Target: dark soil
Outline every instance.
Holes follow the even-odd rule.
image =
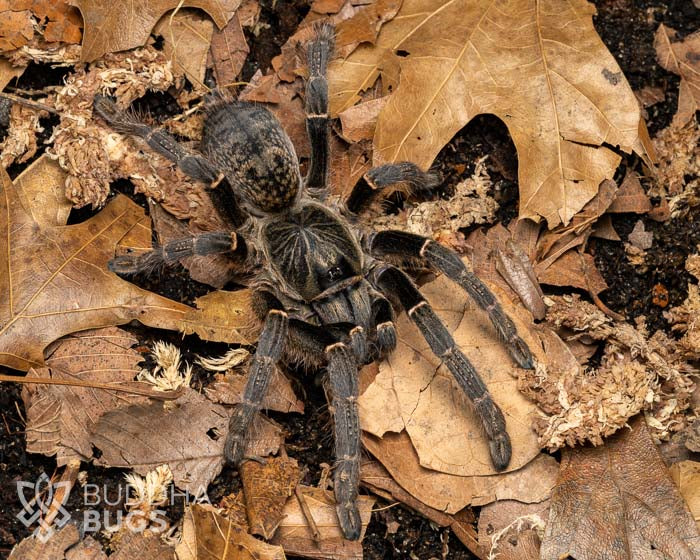
[[[676,109],[678,78],[656,65],[652,36],[661,22],[683,35],[700,28],[700,13],[689,0],[600,0],[595,3],[599,14],[593,19],[598,32],[616,58],[633,89],[659,85],[665,90],[665,100],[649,109],[648,126],[652,135],[668,125]],[[694,213],[686,218],[662,224],[643,218],[646,228],[654,232],[654,245],[648,253],[648,271],[643,273],[629,264],[621,244],[596,240],[591,246],[597,265],[611,288],[601,295],[608,307],[631,318],[645,314],[651,330],[668,328],[658,307],[651,302],[651,287],[661,283],[669,292],[669,306],[680,304],[686,296],[688,276],[684,269],[685,258],[700,244],[700,213]],[[490,174],[496,185],[495,195],[501,205],[498,217],[505,224],[517,215],[517,154],[505,127],[496,117],[482,116],[473,120],[441,152],[434,165],[445,177],[444,193],[448,193],[457,182],[471,175],[476,159],[489,153]],[[15,517],[22,507],[15,486],[16,481],[35,481],[42,471],[50,475],[56,471],[55,459],[25,453],[23,410],[19,386],[5,383],[0,389],[1,430],[0,447],[0,557],[6,557],[13,546],[30,533]],[[463,559],[474,558],[450,532],[436,527],[426,519],[401,506],[390,507],[386,501],[379,499],[376,507],[383,510],[374,514],[363,544],[366,559]],[[272,415],[286,430],[286,448],[289,455],[296,458],[306,471],[305,483],[317,484],[323,463],[333,463],[332,440],[323,388],[313,375],[300,374],[295,378],[297,394],[306,401],[306,415]],[[281,2],[265,0],[261,19],[268,24],[257,37],[248,33],[251,54],[242,73],[246,80],[258,69],[266,70],[282,45],[308,10],[308,2],[300,0]],[[204,343],[194,336],[182,338],[175,333],[130,326],[143,346],[162,339],[178,344],[191,364],[195,354],[220,355],[225,345]],[[159,279],[141,280],[144,286],[186,304],[209,289],[188,279],[180,268]],[[90,483],[107,485],[113,505],[105,508],[114,514],[122,508],[123,497],[116,496],[124,472],[85,465]],[[27,70],[17,86],[26,89],[37,89],[60,82],[66,70],[34,65]],[[239,488],[239,480],[235,470],[227,466],[210,487],[209,497],[214,502]],[[637,222],[637,216],[622,215],[614,218],[614,226],[624,239]],[[74,519],[80,519],[84,506],[81,493],[74,492],[67,507]],[[72,213],[70,222],[77,223],[90,216],[93,210],[85,209]],[[176,523],[182,513],[182,501],[169,510],[169,518]],[[641,170],[640,162],[630,155],[623,160],[623,165]],[[115,186],[117,191],[134,192],[126,181]],[[196,383],[207,384],[208,375],[198,370]],[[48,138],[53,121],[47,118],[45,134]],[[19,166],[9,170],[13,177],[20,171]],[[398,530],[390,534],[393,522],[398,522]],[[147,108],[158,113],[151,99]],[[1,373],[16,373],[0,368]]]

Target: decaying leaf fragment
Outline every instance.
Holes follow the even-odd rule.
[[[696,461],[682,461],[671,466],[670,471],[671,476],[689,508],[694,518],[699,530],[700,530],[700,463]]]
[[[397,322],[399,337],[397,348],[380,365],[379,375],[360,397],[359,402],[362,429],[380,437],[387,431],[398,432],[406,428],[423,467],[460,476],[495,474],[486,440],[482,435],[480,420],[475,416],[467,398],[449,371],[431,351],[426,341],[406,316],[402,315]],[[507,470],[517,470],[540,453],[536,435],[532,430],[530,416],[537,408],[517,391],[517,367],[487,318],[459,287],[444,276],[422,287],[422,292],[452,333],[456,341],[485,381],[493,398],[503,411],[514,452]],[[527,342],[537,361],[546,361],[537,336],[531,329],[531,319],[524,317],[519,309],[500,297],[501,303],[518,328],[519,335]]]
[[[692,560],[700,556],[700,533],[679,491],[675,486],[650,436],[643,418],[639,416],[627,429],[609,439],[604,446],[596,448],[582,448],[564,451],[558,484],[552,495],[550,513],[541,550],[541,560],[556,560],[570,555],[579,560],[591,560],[603,557],[619,560],[643,560],[663,557],[676,560]]]
[[[344,538],[338,523],[335,500],[331,492],[317,488],[299,485],[298,489],[306,503],[319,533],[316,540],[296,495],[288,500],[283,511],[283,517],[277,532],[271,542],[280,546],[290,555],[298,555],[311,558],[354,560],[362,560],[362,540],[369,523],[375,499],[369,496],[359,495],[358,506],[362,527],[359,540],[350,542]]]
[[[678,102],[678,108],[673,120],[672,126],[679,128],[685,125],[693,119],[697,110],[700,109],[700,31],[693,33],[681,41],[677,41],[677,32],[661,23],[656,32],[654,42],[658,61],[663,68],[680,76],[681,80]]]
[[[72,4],[78,7],[82,14],[84,22],[84,36],[81,59],[86,62],[91,62],[107,53],[135,48],[144,45],[153,27],[166,11],[183,7],[197,7],[206,11],[220,29],[224,27],[240,4],[242,0],[157,0],[138,5],[126,2],[102,2],[98,0],[71,0]]]
[[[550,500],[535,504],[525,504],[512,500],[502,500],[485,506],[481,509],[478,522],[479,544],[482,554],[489,560],[540,560],[540,546],[549,512]]]
[[[523,0],[491,3],[451,0],[405,0],[396,17],[383,27],[374,46],[360,45],[350,56],[331,66],[331,110],[335,114],[356,103],[360,96],[381,75],[384,92],[394,91],[378,120],[375,136],[375,162],[410,160],[427,169],[441,148],[468,122],[480,113],[493,113],[504,121],[519,152],[520,216],[535,220],[546,219],[550,228],[569,221],[596,193],[601,180],[612,177],[620,158],[603,144],[610,144],[628,152],[641,143],[638,137],[640,117],[638,104],[617,63],[597,35],[592,24],[593,6],[584,0],[571,2]],[[449,41],[444,34],[445,28],[450,28]]]
[[[249,532],[261,536],[267,540],[271,539],[283,519],[283,509],[289,497],[293,495],[296,486],[299,480],[299,468],[296,460],[286,457],[277,457],[269,460],[264,464],[253,461],[245,461],[240,467],[240,474],[243,485],[248,521]]]
[[[193,504],[185,512],[182,534],[182,539],[176,550],[178,560],[285,560],[285,555],[282,547],[268,544],[251,536],[242,528],[223,516],[213,506],[206,504]]]
[[[419,463],[417,454],[406,431],[398,434],[388,433],[381,438],[367,434],[363,434],[363,444],[382,464],[401,487],[415,498],[430,508],[450,514],[455,514],[469,505],[481,505],[504,499],[514,499],[524,502],[540,502],[548,497],[555,483],[557,468],[556,460],[551,457],[541,454],[521,469],[503,474],[480,476],[458,476],[444,473],[422,467]]]
[[[0,170],[0,226],[5,232],[0,238],[0,291],[10,296],[0,301],[0,364],[22,370],[44,365],[44,349],[52,342],[65,335],[82,330],[126,323],[134,319],[153,327],[180,330],[185,333],[196,333],[203,339],[243,343],[254,342],[259,325],[251,313],[249,291],[215,292],[198,299],[199,308],[195,309],[141,289],[108,271],[108,261],[114,257],[116,244],[127,238],[141,247],[150,247],[151,230],[143,224],[145,217],[142,209],[122,195],[116,197],[100,212],[85,222],[69,226],[37,224],[23,204],[42,203],[41,199],[21,197],[4,170]]]

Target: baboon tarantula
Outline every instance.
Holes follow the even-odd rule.
[[[319,24],[306,48],[309,76],[305,86],[306,124],[312,150],[309,172],[303,180],[294,147],[277,119],[265,108],[249,103],[218,100],[209,108],[199,153],[190,152],[165,132],[153,129],[102,96],[95,101],[95,111],[117,131],[142,137],[150,147],[176,163],[187,175],[211,185],[210,193],[223,218],[230,224],[230,231],[203,234],[172,241],[139,256],[127,255],[111,260],[111,270],[124,274],[143,272],[190,256],[223,253],[253,270],[254,311],[263,324],[242,402],[235,407],[225,445],[225,459],[236,465],[243,461],[248,429],[255,413],[259,411],[275,364],[281,360],[327,367],[335,435],[334,488],[340,525],[346,538],[356,540],[360,537],[361,523],[357,504],[360,461],[360,430],[358,414],[358,368],[394,350],[397,339],[394,323],[394,308],[403,308],[422,333],[434,353],[444,362],[472,403],[481,419],[495,469],[506,469],[512,453],[503,415],[480,377],[409,276],[391,262],[412,260],[426,263],[451,278],[484,309],[516,362],[525,369],[533,366],[532,354],[491,292],[462,262],[456,253],[429,238],[397,230],[375,232],[364,229],[355,215],[380,190],[402,184],[414,190],[434,188],[438,180],[409,162],[382,165],[369,171],[355,188],[346,205],[326,203],[329,160],[329,119],[326,68],[333,48],[334,30],[330,24]]]

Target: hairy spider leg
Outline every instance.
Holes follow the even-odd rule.
[[[241,226],[245,219],[239,207],[238,203],[228,182],[222,171],[218,169],[207,158],[184,147],[171,135],[163,130],[154,128],[143,122],[131,111],[121,111],[112,100],[104,96],[96,96],[94,104],[94,111],[116,131],[126,135],[131,135],[143,138],[153,150],[176,164],[182,171],[195,180],[206,183],[209,187],[207,191],[217,212],[232,228]]]
[[[185,148],[171,135],[163,130],[154,128],[143,122],[131,112],[118,109],[115,103],[105,96],[96,96],[94,103],[94,109],[96,113],[118,132],[143,138],[152,149],[178,165],[186,174],[195,179],[207,183],[214,183],[218,179],[220,174],[212,164],[201,155],[193,152]]]
[[[346,202],[348,209],[355,213],[359,213],[368,205],[383,191],[401,191],[411,195],[423,191],[429,191],[435,188],[440,182],[440,176],[435,173],[422,171],[418,166],[411,162],[403,162],[386,164],[370,169],[356,184]]]
[[[513,358],[522,368],[531,369],[535,366],[531,350],[518,334],[515,326],[486,285],[472,272],[468,270],[460,258],[455,252],[433,240],[419,235],[398,230],[388,230],[373,234],[367,242],[370,253],[379,257],[392,256],[418,258],[426,261],[436,269],[445,274],[467,292],[470,296],[486,313]]]
[[[360,429],[357,399],[359,394],[358,383],[358,367],[352,350],[345,343],[340,342],[327,346],[325,351],[328,361],[328,371],[332,397],[330,407],[334,422],[335,449],[334,488],[336,500],[336,509],[341,529],[348,540],[359,540],[361,529],[361,521],[357,503],[360,472]]]
[[[250,426],[255,415],[262,408],[262,401],[266,393],[274,368],[282,356],[286,343],[288,328],[288,318],[287,313],[281,310],[273,309],[267,313],[258,342],[255,354],[250,364],[248,378],[241,402],[235,406],[229,422],[229,432],[226,439],[224,449],[224,455],[227,461],[237,466],[243,461]]]
[[[124,255],[116,257],[109,262],[108,266],[111,271],[120,274],[130,275],[140,273],[151,274],[166,266],[172,265],[187,257],[217,254],[227,254],[234,259],[244,261],[247,255],[247,246],[243,238],[234,232],[211,232],[174,240],[152,250],[138,255]]]
[[[327,64],[332,54],[334,43],[334,30],[332,25],[328,23],[314,25],[314,36],[307,46],[307,60],[309,71],[309,76],[305,86],[305,94],[306,126],[311,145],[311,159],[309,171],[305,181],[307,188],[314,189],[324,189],[327,184],[329,161],[329,127],[330,119],[328,101]]]
[[[374,272],[375,285],[385,294],[394,294],[411,319],[417,326],[433,352],[449,369],[466,395],[472,403],[482,423],[488,442],[491,457],[494,467],[499,471],[506,468],[510,460],[512,451],[504,417],[500,409],[493,400],[485,384],[473,366],[459,348],[448,330],[408,276],[402,271],[390,265],[379,265]]]

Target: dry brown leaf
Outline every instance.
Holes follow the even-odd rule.
[[[481,425],[468,400],[448,370],[432,353],[425,339],[404,314],[396,321],[399,338],[397,348],[380,366],[379,376],[359,398],[362,429],[379,437],[387,431],[399,432],[405,427],[418,453],[422,467],[461,476],[495,474]],[[485,314],[478,312],[475,304],[447,278],[442,277],[422,287],[421,291],[434,308],[487,385],[495,401],[504,413],[508,431],[512,440],[513,455],[508,468],[512,471],[523,466],[539,453],[537,438],[531,427],[531,416],[537,408],[517,391],[516,366]],[[532,329],[531,319],[499,294],[499,298],[507,314],[514,320],[520,335],[527,343],[538,361],[547,362],[539,341]]]
[[[159,20],[154,29],[154,33],[163,36],[163,52],[173,65],[173,72],[179,76],[185,75],[193,86],[201,90],[207,89],[204,83],[207,64],[207,58],[211,43],[214,29],[212,21],[197,10],[189,9],[178,10],[173,16],[165,15]]]
[[[629,212],[633,213],[644,214],[651,210],[651,203],[642,186],[638,175],[633,171],[628,169],[623,181],[616,193],[613,201],[606,211],[609,213],[624,213]]]
[[[174,548],[163,543],[158,535],[140,533],[133,531],[124,531],[120,535],[117,543],[113,541],[110,545],[115,551],[109,556],[110,560],[132,560],[136,558],[143,560],[173,560]]]
[[[26,385],[22,394],[27,415],[27,452],[57,455],[58,466],[65,464],[70,458],[77,457],[81,460],[89,460],[94,456],[89,437],[99,417],[106,412],[124,406],[147,402],[146,398],[123,392],[115,392],[88,387],[49,385]],[[138,340],[125,331],[114,327],[81,332],[62,339],[47,349],[46,360],[48,367],[30,370],[27,376],[80,381],[93,381],[109,384],[121,389],[145,385],[133,380],[140,370],[137,364],[144,358],[132,348]]]
[[[677,112],[674,116],[672,125],[678,128],[683,127],[694,118],[696,111],[700,109],[700,31],[692,34],[681,41],[674,41],[677,37],[676,31],[661,24],[656,33],[654,43],[659,64],[667,70],[681,76],[681,82],[679,92]]]
[[[26,67],[25,65],[17,66],[13,66],[8,60],[4,59],[0,59],[0,91],[2,91],[12,79],[17,78],[22,75]]]
[[[338,523],[335,500],[330,492],[317,488],[299,485],[298,489],[302,494],[319,532],[319,541],[315,542],[313,534],[296,496],[288,500],[283,512],[283,518],[272,542],[281,546],[289,554],[324,560],[362,560],[362,540],[371,517],[372,507],[375,501],[373,497],[359,495],[358,504],[362,528],[359,540],[349,541],[344,538]]]
[[[460,541],[474,554],[479,555],[476,533],[473,527],[474,517],[470,509],[463,509],[455,515],[450,515],[428,506],[420,501],[405,490],[393,479],[388,471],[378,461],[367,461],[362,464],[361,473],[361,482],[373,493],[379,495],[392,502],[397,500],[426,517],[441,527],[450,527]]]
[[[646,250],[652,247],[653,243],[653,232],[649,232],[645,231],[643,220],[638,220],[628,237],[628,241],[635,247],[641,250]]]
[[[44,542],[31,536],[27,537],[14,547],[10,553],[8,560],[64,560],[67,549],[78,543],[80,539],[76,525],[69,523],[61,529],[53,534],[49,539]]]
[[[340,23],[337,27],[336,48],[337,54],[343,57],[348,56],[360,44],[368,43],[374,44],[383,25],[392,20],[397,14],[404,0],[375,0],[362,9],[358,10],[356,14]]]
[[[363,140],[369,140],[373,138],[377,119],[380,112],[388,101],[388,97],[382,97],[377,99],[373,99],[354,106],[350,107],[338,115],[342,128],[342,134],[343,138],[350,142],[357,142]]]
[[[22,7],[17,5],[14,6],[8,2],[2,2],[0,6],[0,51],[11,51],[19,48],[27,44],[34,37],[34,24],[32,13],[29,9],[22,9]],[[27,4],[26,8],[30,8],[30,3],[24,3]]]
[[[481,505],[502,499],[515,499],[525,502],[538,502],[547,498],[556,481],[557,465],[553,458],[541,454],[520,470],[488,476],[461,477],[432,470],[420,466],[416,452],[406,432],[398,433],[387,433],[381,439],[364,433],[362,440],[364,445],[386,468],[399,485],[421,502],[432,508],[452,515],[469,505]]]
[[[143,225],[144,214],[142,209],[122,195],[115,197],[101,212],[84,222],[72,226],[56,225],[42,226],[35,222],[22,202],[49,202],[26,198],[22,200],[5,171],[0,170],[2,193],[0,197],[0,223],[5,232],[0,243],[0,287],[10,297],[0,303],[0,364],[22,370],[44,365],[43,351],[49,343],[65,335],[87,329],[126,323],[135,319],[149,326],[195,333],[204,339],[234,343],[252,343],[260,327],[250,309],[250,291],[214,292],[196,300],[199,308],[195,309],[141,289],[108,271],[107,264],[114,255],[116,245],[127,236],[140,247],[150,246],[151,230]]]
[[[650,436],[643,418],[639,417],[631,423],[631,428],[608,439],[605,446],[594,448],[583,448],[564,452],[558,484],[552,495],[550,515],[541,549],[541,560],[556,560],[570,555],[579,560],[602,558],[640,560],[661,558],[692,560],[700,556],[700,533],[680,493],[673,483],[657,449]]]
[[[107,560],[108,558],[107,554],[103,551],[101,544],[90,536],[87,536],[76,545],[67,551],[65,556],[65,560]],[[145,560],[147,557],[141,556]],[[149,557],[148,560],[152,560]]]
[[[172,328],[192,309],[131,285],[107,270],[107,262],[113,256],[116,243],[137,224],[143,215],[143,210],[123,196],[117,197],[101,212],[85,222],[70,226],[40,226],[23,207],[16,190],[5,171],[0,171],[3,195],[0,199],[0,222],[6,232],[0,245],[0,281],[3,293],[10,295],[0,306],[0,364],[23,370],[44,364],[43,350],[51,342],[67,334],[90,328],[125,323],[136,318],[149,325]]]
[[[72,206],[69,200],[64,195],[64,185],[67,175],[65,171],[60,168],[56,161],[44,154],[26,168],[14,181],[17,193],[23,206],[31,215],[34,221],[40,226],[62,226],[66,224]]]
[[[546,266],[547,262],[536,264],[535,269],[538,280],[543,284],[566,287],[573,287],[585,290],[597,295],[608,288],[607,284],[597,268],[593,256],[587,253],[581,253],[573,249],[565,252],[550,265]]]
[[[282,547],[268,544],[253,537],[240,527],[221,515],[215,508],[207,504],[194,504],[185,511],[181,543],[176,547],[177,560],[285,560],[285,555]]]
[[[699,530],[700,528],[700,462],[694,461],[681,461],[670,466],[670,473],[674,482],[679,489],[682,496],[688,506]]]
[[[223,28],[233,15],[240,4],[242,0],[156,0],[138,6],[134,4],[122,2],[105,2],[98,0],[71,0],[71,4],[77,7],[82,14],[84,22],[84,36],[81,59],[86,62],[90,62],[110,52],[126,50],[144,45],[156,22],[169,10],[186,7],[197,7],[208,13],[219,28]]]
[[[239,469],[245,499],[248,522],[248,530],[251,534],[260,535],[266,540],[271,539],[275,533],[284,516],[283,509],[289,497],[293,495],[294,489],[299,481],[300,473],[297,460],[286,457],[278,457],[268,460],[264,464],[254,461],[247,461],[242,464]]]
[[[501,560],[539,560],[540,542],[548,516],[549,506],[549,500],[536,504],[525,504],[511,500],[503,500],[484,506],[480,511],[478,525],[479,546],[482,555],[490,560],[497,558]]]
[[[221,470],[224,463],[223,448],[227,431],[230,410],[209,401],[194,390],[189,389],[170,406],[165,407],[159,402],[122,408],[103,415],[98,421],[90,437],[91,443],[101,450],[102,456],[94,461],[100,465],[122,468],[130,467],[142,475],[164,463],[169,465],[176,485],[196,496],[204,494],[208,485]],[[275,452],[280,444],[280,431],[270,420],[258,415],[252,425],[246,455],[263,457]]]
[[[293,412],[304,413],[304,403],[297,398],[289,380],[279,368],[275,368],[268,390],[262,402],[262,409],[286,413]],[[224,375],[217,374],[214,381],[205,388],[205,395],[214,402],[231,405],[240,403],[250,372],[246,371],[246,375],[241,375],[234,372],[228,372]]]
[[[236,79],[241,71],[250,50],[243,32],[239,10],[223,30],[215,30],[211,42],[211,57],[217,86],[222,89],[236,82]]]
[[[595,195],[602,180],[612,176],[621,158],[602,144],[612,144],[629,153],[637,142],[640,117],[638,104],[620,69],[596,33],[591,18],[596,10],[585,0],[563,3],[559,1],[511,0],[505,3],[476,3],[465,0],[405,0],[396,18],[383,27],[375,46],[360,46],[345,60],[330,66],[331,108],[334,115],[355,104],[361,92],[371,86],[381,73],[384,92],[401,82],[379,117],[375,137],[375,162],[410,160],[427,169],[439,151],[465,124],[480,113],[493,113],[506,122],[519,154],[520,216],[540,220],[543,216],[551,227],[567,222]],[[450,28],[450,41],[445,41],[444,30]]]

